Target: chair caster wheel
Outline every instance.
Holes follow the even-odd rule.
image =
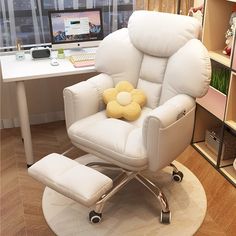
[[[100,222],[102,218],[102,213],[98,213],[94,211],[91,211],[89,214],[89,219],[91,223],[95,224]]]
[[[166,212],[161,211],[160,222],[160,223],[165,224],[170,224],[171,220],[171,212],[170,211]]]
[[[177,182],[181,182],[183,178],[183,173],[181,171],[175,172],[173,171],[172,175],[172,179]]]

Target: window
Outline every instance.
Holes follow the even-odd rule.
[[[126,26],[130,15],[133,12],[135,0],[19,0],[1,0],[0,5],[0,51],[13,49],[17,39],[20,39],[22,43],[25,47],[40,44],[49,44],[50,42],[48,18],[48,10],[78,9],[81,9],[98,7],[102,8],[103,16],[104,36],[115,30]]]

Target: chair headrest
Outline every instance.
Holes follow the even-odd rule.
[[[131,40],[135,47],[143,52],[153,56],[164,57],[168,57],[172,55],[188,41],[194,38],[199,38],[201,33],[201,26],[200,22],[196,19],[192,17],[173,14],[168,13],[164,13],[152,11],[143,11],[136,11],[130,16],[128,24],[128,29]]]

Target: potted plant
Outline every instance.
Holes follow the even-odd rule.
[[[230,73],[229,69],[221,67],[222,68],[218,67],[214,68],[213,66],[211,81],[211,84],[209,84],[213,87],[226,95],[227,95],[229,85]]]

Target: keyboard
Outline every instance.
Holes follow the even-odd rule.
[[[92,61],[90,60],[94,61],[95,59],[95,57],[96,53],[80,53],[76,55],[71,55],[70,58],[69,58],[72,63],[86,61]]]

